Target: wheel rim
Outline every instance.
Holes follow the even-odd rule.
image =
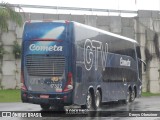
[[[98,108],[100,105],[100,98],[101,100],[100,95],[99,90],[96,95],[96,107]]]
[[[92,104],[92,100],[91,95],[92,94],[88,93],[87,98],[87,108],[90,109]]]
[[[134,101],[135,97],[135,92],[133,91],[132,93],[131,100]]]
[[[130,99],[130,92],[128,90],[127,95],[126,102],[128,103]]]

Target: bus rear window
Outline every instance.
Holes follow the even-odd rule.
[[[23,39],[26,40],[32,40],[40,38],[43,39],[50,39],[65,40],[66,36],[66,25],[65,23],[49,22],[36,22],[32,23],[26,23],[24,28]]]

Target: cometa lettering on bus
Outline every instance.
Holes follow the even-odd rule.
[[[131,62],[128,58],[128,60],[124,60],[121,56],[120,61],[120,65],[122,66],[126,66],[130,67],[131,66]]]
[[[63,49],[63,47],[61,46],[55,46],[57,45],[51,46],[39,46],[35,44],[31,44],[29,47],[30,50],[33,51],[62,51]]]

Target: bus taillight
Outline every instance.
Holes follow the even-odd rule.
[[[24,83],[24,77],[22,72],[21,74],[21,85],[22,83],[21,88],[22,90],[26,91],[27,89]]]
[[[71,72],[69,72],[68,75],[67,83],[65,87],[64,92],[66,92],[73,89],[73,76]]]

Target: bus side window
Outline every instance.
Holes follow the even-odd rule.
[[[77,82],[80,83],[82,80],[82,67],[78,66],[77,67],[77,74],[76,72],[77,76],[76,74],[77,78]]]

